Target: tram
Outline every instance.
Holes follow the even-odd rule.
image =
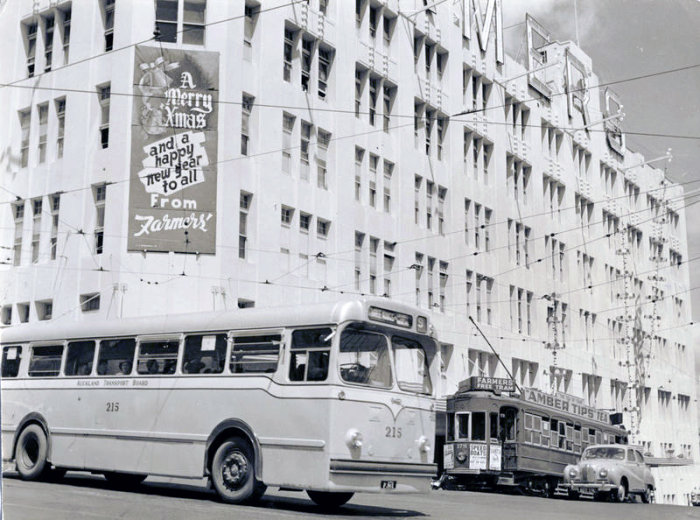
[[[457,393],[447,398],[446,409],[446,434],[443,456],[444,473],[441,482],[443,486],[463,486],[471,488],[494,488],[504,486],[535,494],[553,495],[562,477],[565,466],[577,462],[582,452],[588,445],[606,443],[628,444],[627,433],[622,427],[611,424],[608,412],[585,405],[580,398],[561,393],[551,394],[531,388],[516,388],[511,379],[474,376],[460,383]]]

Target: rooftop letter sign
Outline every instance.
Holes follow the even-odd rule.
[[[547,52],[542,48],[549,44],[551,40],[549,32],[528,14],[526,17],[526,41],[528,57],[528,70],[532,71],[547,65]],[[528,84],[549,100],[553,92],[546,82],[547,71],[541,70],[537,72],[532,72],[528,74]]]
[[[604,94],[604,115],[606,119],[605,123],[605,127],[606,138],[609,148],[623,158],[626,144],[621,122],[619,118],[612,118],[621,112],[622,106],[618,96],[610,88],[606,88]]]
[[[576,110],[580,112],[582,117],[583,125],[585,127],[589,124],[590,120],[588,112],[588,102],[590,98],[588,80],[589,75],[586,70],[585,65],[572,55],[567,47],[566,54],[566,87],[568,114],[570,118],[573,118]]]
[[[488,0],[484,16],[482,16],[481,0],[463,0],[462,9],[462,28],[463,36],[471,40],[472,36],[472,14],[475,19],[477,34],[481,51],[486,52],[488,48],[489,37],[492,25],[494,25],[494,37],[496,48],[496,61],[500,64],[504,64],[504,53],[502,11],[501,0]]]
[[[215,254],[217,177],[216,173],[217,151],[217,125],[218,53],[137,46],[135,52],[131,147],[131,173],[129,195],[129,227],[128,250]]]

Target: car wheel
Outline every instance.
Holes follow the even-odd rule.
[[[628,492],[627,487],[627,483],[624,479],[617,488],[614,499],[615,501],[621,503],[626,501]]]
[[[21,478],[25,480],[36,480],[44,476],[49,467],[47,462],[48,448],[48,441],[43,429],[37,424],[31,424],[23,429],[17,441],[15,453],[16,466]]]
[[[307,493],[311,500],[321,507],[329,509],[334,509],[343,505],[351,499],[354,493],[350,492],[327,492],[307,490]]]
[[[652,501],[653,493],[653,487],[649,486],[648,486],[644,492],[642,493],[641,498],[643,503],[648,504]]]
[[[224,502],[237,504],[257,500],[264,494],[267,486],[255,480],[255,464],[253,452],[246,442],[239,438],[233,437],[223,442],[217,449],[213,458],[211,472],[211,478],[214,488]]]

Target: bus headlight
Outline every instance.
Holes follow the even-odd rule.
[[[422,436],[417,440],[418,448],[419,452],[424,453],[428,453],[431,449],[429,441],[427,437],[426,436]]]
[[[348,430],[345,436],[345,441],[347,445],[350,449],[358,449],[362,447],[363,443],[363,438],[362,434],[358,430],[353,428],[353,429]]]

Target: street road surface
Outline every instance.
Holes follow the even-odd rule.
[[[132,491],[121,491],[113,488],[100,476],[71,471],[61,482],[25,482],[11,474],[4,477],[2,490],[3,516],[5,520],[53,520],[160,519],[164,520],[273,519],[398,519],[521,520],[604,519],[625,520],[700,519],[700,508],[634,503],[621,504],[587,501],[574,501],[500,494],[457,491],[434,491],[426,495],[380,495],[358,494],[345,506],[333,512],[324,511],[315,506],[304,493],[270,490],[259,504],[252,506],[232,506],[217,501],[216,495],[201,483],[150,478]]]

